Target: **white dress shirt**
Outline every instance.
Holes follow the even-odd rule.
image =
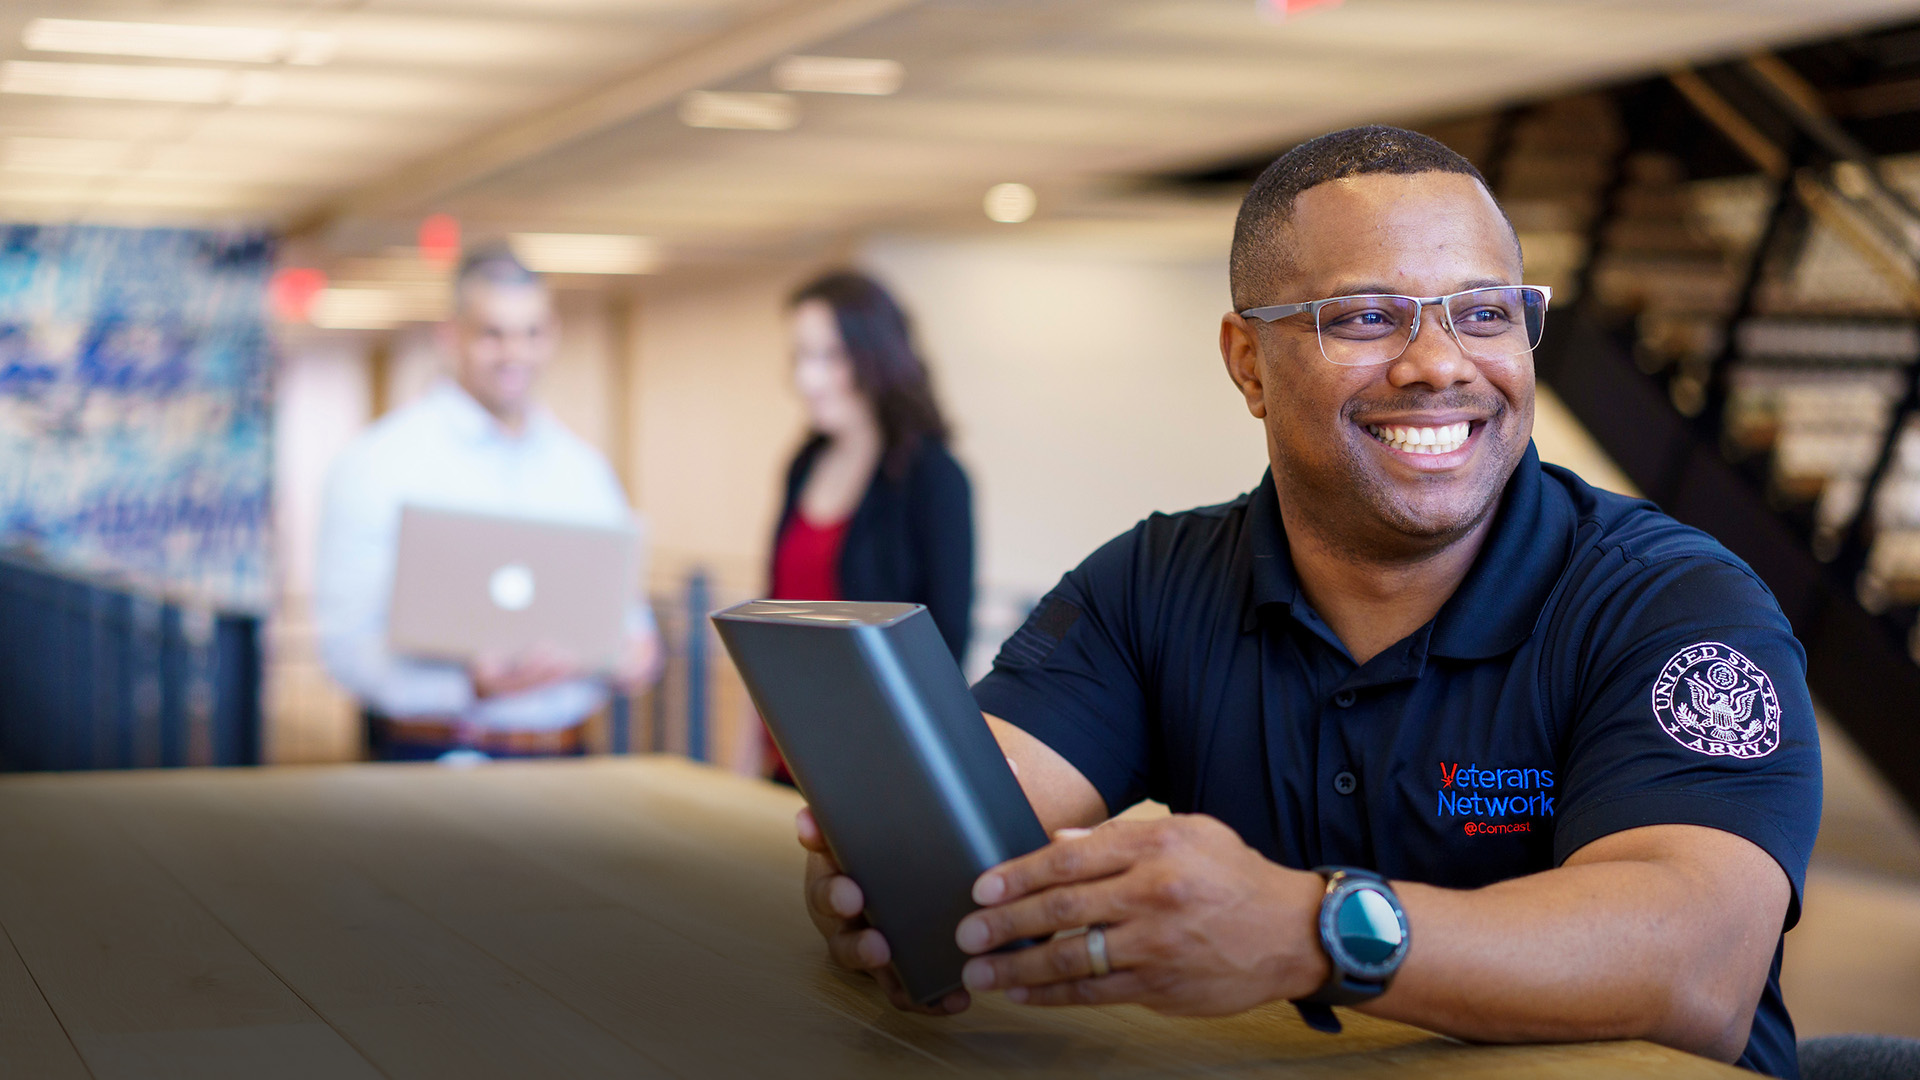
[[[581,678],[520,693],[477,701],[467,672],[460,665],[395,656],[387,647],[387,616],[396,561],[401,507],[406,504],[586,525],[641,527],[605,458],[536,406],[519,435],[511,434],[458,384],[445,379],[414,403],[386,417],[355,439],[332,464],[326,485],[317,555],[314,605],[323,660],[333,676],[373,710],[394,718],[428,715],[459,718],[490,729],[560,729],[581,720],[604,704],[608,691],[598,682]],[[651,629],[651,612],[638,602],[628,620],[633,631]]]

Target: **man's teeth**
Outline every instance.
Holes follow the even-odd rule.
[[[1367,430],[1374,437],[1392,448],[1413,454],[1436,455],[1451,453],[1463,446],[1469,437],[1470,425],[1467,421],[1439,427],[1412,427],[1396,425],[1368,425]]]

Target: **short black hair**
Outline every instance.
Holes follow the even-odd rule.
[[[509,245],[493,244],[469,250],[463,257],[454,277],[453,286],[454,309],[463,314],[466,310],[468,286],[479,284],[495,286],[524,286],[539,287],[543,284],[540,276],[525,265]]]
[[[1286,270],[1291,258],[1279,234],[1290,221],[1298,195],[1322,183],[1346,177],[1378,173],[1402,175],[1439,172],[1470,176],[1492,192],[1483,175],[1468,159],[1437,140],[1419,133],[1386,125],[1366,125],[1328,133],[1293,147],[1262,171],[1243,200],[1237,217],[1230,258],[1230,286],[1236,311],[1273,301],[1263,293],[1277,273]]]

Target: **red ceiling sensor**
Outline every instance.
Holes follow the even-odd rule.
[[[275,272],[269,283],[269,301],[274,314],[285,322],[308,322],[315,299],[327,284],[327,275],[319,269],[307,267],[286,267]]]
[[[1344,0],[1258,0],[1259,6],[1271,14],[1282,18],[1303,13],[1313,9],[1336,6]]]
[[[461,229],[458,220],[450,214],[439,213],[428,216],[420,223],[417,234],[417,245],[422,259],[437,266],[450,267],[458,261],[461,248]]]

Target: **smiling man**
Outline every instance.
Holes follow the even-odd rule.
[[[369,749],[376,758],[431,759],[456,751],[515,757],[582,753],[586,720],[607,700],[609,684],[631,693],[652,680],[659,666],[659,643],[651,611],[638,600],[631,606],[624,658],[607,679],[595,677],[571,657],[540,647],[519,655],[478,657],[467,666],[397,654],[388,646],[388,606],[397,565],[401,510],[408,505],[566,524],[615,527],[640,525],[607,461],[536,402],[537,378],[556,356],[559,326],[545,283],[505,248],[487,248],[466,256],[453,281],[453,316],[439,338],[450,364],[448,375],[416,401],[376,422],[341,453],[328,474],[315,571],[315,614],[327,669],[365,706]]]
[[[1515,232],[1472,164],[1428,137],[1372,126],[1334,133],[1297,147],[1264,172],[1242,205],[1231,258],[1235,312],[1223,317],[1219,342],[1228,374],[1266,430],[1270,472],[1252,492],[1228,504],[1149,518],[1072,570],[1009,641],[975,694],[1054,843],[983,875],[957,940],[971,954],[965,984],[1032,1005],[1138,1002],[1172,1013],[1224,1013],[1291,999],[1316,1027],[1337,1028],[1328,1005],[1347,1005],[1463,1038],[1498,1042],[1642,1037],[1779,1076],[1798,1075],[1794,1036],[1778,987],[1781,935],[1793,924],[1820,809],[1819,754],[1801,651],[1772,596],[1745,565],[1709,537],[1539,460],[1532,446],[1533,366],[1549,292],[1525,284]],[[860,921],[860,889],[834,867],[809,816],[809,906],[837,961],[891,982],[886,941]],[[1096,825],[1147,797],[1167,802],[1174,817]],[[1090,926],[1094,929],[1005,954],[1002,944]]]

